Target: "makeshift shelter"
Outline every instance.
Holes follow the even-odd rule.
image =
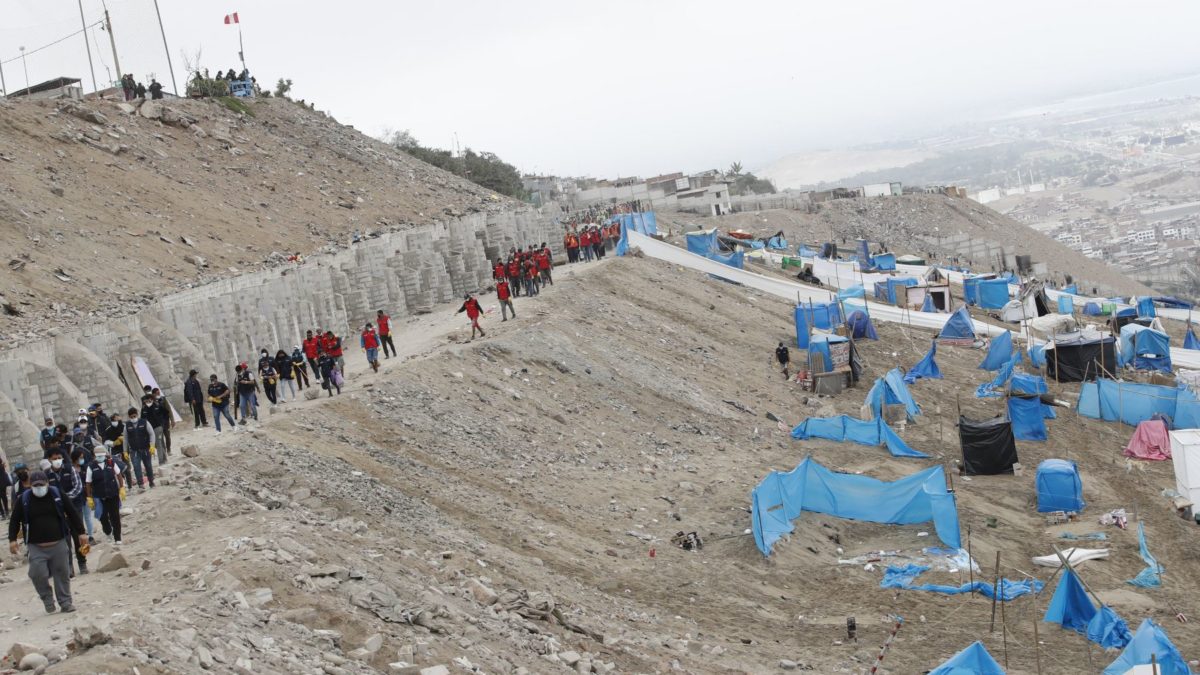
[[[1161,417],[1140,422],[1137,426],[1123,453],[1127,457],[1158,461],[1171,459],[1171,443],[1166,422]]]
[[[1009,285],[1006,279],[989,279],[980,281],[977,286],[978,305],[984,309],[1002,309],[1009,301]]]
[[[939,311],[934,302],[932,294],[926,294],[920,310],[921,312],[930,313],[935,313]]]
[[[897,289],[917,286],[919,282],[914,277],[891,277],[884,280],[875,282],[874,287],[874,294],[877,299],[885,301],[892,304],[897,304],[905,299],[898,296],[905,292]]]
[[[973,345],[976,339],[974,322],[965,306],[954,312],[950,317],[939,332],[936,339],[940,342],[948,344],[965,345]]]
[[[968,305],[978,305],[980,301],[979,298],[979,284],[987,280],[996,278],[994,275],[974,275],[964,277],[962,282],[965,299]]]
[[[963,458],[961,470],[964,475],[995,475],[1013,472],[1013,465],[1019,462],[1011,423],[1004,415],[987,420],[972,420],[960,415],[958,424],[960,443]]]
[[[1187,327],[1183,343],[1183,349],[1194,350],[1200,350],[1200,343],[1192,329],[1191,323],[1189,323]]]
[[[1158,670],[1155,675],[1190,675],[1191,671],[1186,661],[1170,640],[1163,629],[1150,619],[1145,619],[1134,634],[1129,643],[1119,657],[1103,671],[1102,675],[1127,675],[1135,666],[1150,664],[1153,660]]]
[[[1085,304],[1083,313],[1088,316],[1102,316],[1107,313],[1103,310],[1102,304],[1092,301],[1090,301]]]
[[[1045,425],[1046,409],[1039,396],[1027,396],[1009,395],[1007,402],[1008,414],[1011,421],[1013,435],[1017,439],[1025,441],[1045,441],[1048,437],[1047,430]]]
[[[851,335],[855,339],[865,339],[878,340],[878,335],[868,315],[865,311],[860,311],[856,310],[849,313],[845,324]]]
[[[1092,383],[1086,383],[1081,388],[1077,410],[1081,416],[1109,421],[1120,421],[1133,427],[1160,414],[1172,420],[1175,428],[1187,429],[1200,427],[1200,399],[1184,385],[1176,388],[1157,385],[1114,381],[1101,378]]]
[[[1167,333],[1137,324],[1127,324],[1120,329],[1120,349],[1119,360],[1121,366],[1131,366],[1138,370],[1156,370],[1167,373],[1172,373],[1169,338]]]
[[[1005,672],[991,655],[980,641],[976,641],[969,646],[929,672],[928,675],[1004,675]]]
[[[1077,336],[1069,339],[1057,340],[1045,346],[1044,354],[1046,362],[1047,378],[1060,382],[1078,382],[1095,380],[1106,372],[1115,372],[1117,360],[1115,347],[1116,341],[1112,336],[1096,337],[1087,337]]]
[[[992,381],[981,384],[976,390],[975,396],[980,398],[993,397],[1000,397],[1004,395],[1004,390],[1008,383],[1012,378],[1016,365],[1021,362],[1023,353],[1019,351],[1013,353],[1012,358],[1001,367]]]
[[[928,458],[927,454],[911,449],[881,418],[865,421],[843,415],[838,417],[824,418],[809,418],[793,429],[791,435],[793,439],[802,440],[817,438],[839,442],[853,442],[861,445],[874,446],[884,445],[894,457]]]
[[[911,421],[920,414],[920,410],[903,379],[903,375],[899,369],[892,369],[884,377],[877,379],[867,395],[865,403],[870,409],[874,417],[883,417],[883,405],[894,404],[902,404],[906,411],[907,419]]]
[[[1035,480],[1038,501],[1037,512],[1042,513],[1059,511],[1078,512],[1083,510],[1085,503],[1082,498],[1082,485],[1076,463],[1070,460],[1048,459],[1041,462],[1038,467]]]
[[[908,254],[910,255],[901,255],[896,258],[896,264],[913,265],[926,265],[926,260],[918,256]]]
[[[1074,305],[1072,297],[1064,294],[1059,296],[1057,300],[1057,313],[1062,314],[1073,314],[1074,310]]]
[[[923,358],[904,375],[903,381],[907,384],[912,384],[918,379],[924,378],[935,379],[943,379],[943,376],[935,360],[937,345],[937,341],[933,340],[930,349]]]
[[[1043,622],[1057,624],[1067,629],[1086,635],[1089,624],[1097,612],[1080,580],[1070,568],[1062,571],[1061,577],[1044,615]]]
[[[1099,645],[1104,649],[1123,649],[1132,639],[1132,635],[1125,621],[1110,608],[1103,604],[1092,618],[1088,625],[1086,635],[1089,640]]]
[[[990,371],[995,371],[999,370],[1012,359],[1013,351],[1013,345],[1011,332],[1006,331],[990,340],[987,354],[984,360],[978,368]]]
[[[765,247],[776,250],[788,250],[788,243],[781,233],[777,233],[777,234],[768,239]]]
[[[798,305],[794,308],[794,318],[797,336],[797,348],[807,349],[810,335],[813,329],[831,331],[837,326],[844,323],[838,303],[814,303]]]
[[[1034,336],[1049,340],[1055,340],[1060,335],[1074,334],[1078,329],[1076,320],[1069,314],[1060,314],[1054,313],[1034,318],[1028,321],[1027,325]]]
[[[957,549],[962,547],[955,496],[947,490],[944,469],[937,465],[889,483],[868,476],[834,473],[807,456],[795,469],[786,473],[771,471],[752,492],[752,530],[758,549],[765,555],[769,555],[775,542],[793,531],[792,521],[806,511],[821,513],[836,517],[885,524],[912,524],[932,521],[937,535],[946,546]]]
[[[1136,297],[1135,305],[1137,317],[1142,318],[1154,318],[1157,316],[1153,297],[1147,296]]]
[[[654,212],[621,213],[608,220],[609,224],[615,221],[620,223],[621,235],[615,250],[616,255],[623,256],[628,252],[628,238],[626,234],[627,230],[631,230],[647,236],[657,236],[656,217]]]
[[[721,249],[719,242],[717,228],[712,229],[686,233],[685,237],[688,251],[715,261],[740,269],[744,269],[744,251],[739,249],[731,252],[726,252]]]
[[[884,253],[870,258],[872,264],[875,269],[883,271],[892,271],[896,270],[897,258],[893,253]]]
[[[828,334],[820,334],[811,336],[808,348],[809,366],[816,372],[830,372],[849,366],[849,338]],[[817,371],[818,365],[824,365],[821,370]],[[821,360],[819,364],[816,360],[819,356]]]
[[[1183,429],[1169,432],[1171,451],[1176,484],[1175,490],[1187,500],[1200,505],[1200,429]]]
[[[1026,320],[1031,320],[1052,313],[1051,303],[1044,289],[1044,283],[1036,281],[1031,281],[1023,287],[1017,299],[1006,302],[1000,313],[1001,320],[1011,323],[1020,323]]]

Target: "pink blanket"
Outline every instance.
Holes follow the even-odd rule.
[[[1167,427],[1163,420],[1156,419],[1140,422],[1123,453],[1127,457],[1150,460],[1165,460],[1171,458],[1170,442]]]

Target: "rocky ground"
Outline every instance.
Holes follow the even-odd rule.
[[[659,223],[679,229],[690,223],[705,228],[718,227],[725,231],[740,228],[765,237],[783,229],[790,243],[815,245],[820,242],[849,240],[862,237],[872,242],[886,242],[890,249],[900,254],[910,253],[925,257],[931,252],[939,253],[939,236],[947,237],[965,233],[975,240],[1009,246],[1018,253],[1032,255],[1035,262],[1043,262],[1060,282],[1063,274],[1070,274],[1089,290],[1092,285],[1120,294],[1155,294],[1152,290],[1099,261],[1088,258],[1027,226],[973,201],[937,195],[905,195],[900,197],[834,200],[813,205],[813,211],[766,210],[716,217],[663,213],[659,215]],[[980,261],[973,265],[980,271],[989,272],[995,261]],[[940,253],[946,257],[953,252],[946,250]]]
[[[469,330],[450,306],[408,321],[397,338],[405,359],[387,361],[379,374],[363,373],[361,353],[348,355],[355,369],[342,396],[286,403],[247,430],[216,436],[210,429],[180,434],[177,447],[194,446],[195,458],[174,458],[162,487],[131,497],[121,564],[106,541],[93,552],[93,566],[119,568],[77,579],[78,614],[44,616],[19,562],[8,560],[0,577],[0,653],[39,652],[54,661],[48,672],[426,673],[457,672],[866,672],[898,613],[906,620],[879,672],[919,674],[978,638],[1000,659],[1006,642],[1010,673],[1034,673],[1037,655],[1054,673],[1098,672],[1110,659],[1075,634],[1043,624],[1036,654],[1033,627],[1049,595],[1010,602],[990,633],[991,604],[985,598],[880,589],[881,566],[837,562],[883,550],[916,556],[932,542],[928,526],[890,527],[804,514],[793,537],[764,560],[749,535],[749,492],[770,469],[790,469],[808,453],[833,469],[893,479],[937,463],[953,468],[957,456],[956,409],[981,418],[1001,408],[970,393],[990,375],[976,368],[984,354],[971,348],[942,348],[937,359],[947,379],[920,382],[912,388],[924,414],[900,434],[933,460],[893,459],[882,448],[790,440],[788,429],[807,416],[858,414],[869,383],[834,398],[815,398],[784,381],[770,360],[775,343],[794,339],[789,303],[653,260],[628,258],[556,271],[557,284],[535,300],[516,299],[519,320],[500,323],[488,297],[487,338],[467,342]],[[1160,491],[1174,485],[1170,463],[1129,464],[1119,454],[1132,429],[1086,420],[1063,408],[1046,443],[1018,443],[1024,474],[954,480],[964,532],[970,527],[972,551],[989,577],[998,550],[1006,578],[1051,577],[1029,557],[1051,553],[1062,532],[1106,532],[1112,557],[1082,566],[1083,579],[1132,624],[1154,617],[1190,659],[1200,655],[1200,636],[1172,618],[1176,610],[1195,618],[1200,562],[1197,527],[1174,517]],[[1077,523],[1051,526],[1034,511],[1033,468],[1047,456],[1079,460],[1088,507]],[[869,378],[916,362],[929,346],[929,333],[880,324],[881,341],[861,343]],[[1100,526],[1098,514],[1122,506],[1146,521],[1150,548],[1167,571],[1162,588],[1144,591],[1125,583],[1142,568],[1134,532]],[[686,552],[670,541],[678,531],[699,533],[705,547]],[[928,572],[923,581],[958,584],[966,573]],[[846,617],[857,618],[859,642],[846,640]],[[1071,402],[1079,388],[1063,385],[1055,394]]]
[[[157,297],[176,290],[281,263],[292,253],[308,254],[350,244],[352,234],[404,228],[474,211],[513,207],[513,202],[367,137],[321,113],[284,99],[260,99],[244,103],[247,112],[235,111],[216,100],[146,102],[139,105],[111,102],[0,102],[0,244],[7,254],[0,264],[0,333],[5,348],[32,339],[54,326],[72,326],[131,313]]]

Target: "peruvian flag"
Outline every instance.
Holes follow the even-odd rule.
[[[240,23],[238,14],[239,13],[235,12],[231,14],[225,15],[224,20],[224,24],[228,25],[231,24],[236,24]]]

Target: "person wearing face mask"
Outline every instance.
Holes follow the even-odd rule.
[[[14,506],[22,491],[29,488],[29,470],[23,462],[16,462],[13,466],[12,495],[12,500],[11,502]]]
[[[44,426],[40,432],[39,437],[39,442],[41,449],[45,452],[56,434],[54,423],[52,417],[46,417],[44,420]]]
[[[79,448],[75,448],[70,455],[70,467],[74,473],[79,486],[79,491],[72,499],[73,506],[81,513],[86,529],[89,544],[95,545],[93,510],[87,507],[87,498],[84,486],[84,473],[88,464],[92,461],[92,455]]]
[[[70,561],[72,532],[84,532],[84,527],[79,515],[69,501],[63,498],[57,489],[50,487],[47,475],[39,470],[30,476],[31,487],[15,502],[9,525],[10,554],[16,555],[19,550],[18,535],[23,531],[29,561],[28,574],[47,612],[56,612],[55,600],[63,613],[75,612],[70,586]],[[75,537],[81,547],[87,544],[86,534]]]
[[[53,449],[48,460],[50,469],[45,471],[51,487],[58,491],[62,499],[68,501],[78,511],[76,504],[76,498],[83,495],[83,485],[82,480],[73,466],[64,460],[64,452],[59,449]],[[77,536],[86,534],[86,525],[78,530],[72,532],[72,544],[80,574],[88,574],[86,556],[79,546],[83,540]]]
[[[103,447],[97,448],[94,461],[85,468],[84,479],[85,492],[88,506],[97,510],[103,531],[105,535],[112,536],[116,545],[121,545],[120,498],[124,483],[119,469],[116,463],[108,453],[110,447],[107,442]]]
[[[259,374],[262,382],[265,395],[272,405],[279,403],[277,393],[278,374],[273,365],[274,361],[264,349],[259,362]]]
[[[184,402],[192,409],[194,420],[194,428],[198,429],[202,426],[208,427],[208,423],[205,408],[205,400],[202,387],[197,377],[199,371],[195,369],[190,369],[188,378],[185,382],[184,389]]]
[[[218,379],[217,374],[211,374],[209,380],[209,386],[207,391],[208,399],[211,403],[216,433],[221,434],[221,419],[222,415],[229,423],[232,429],[236,431],[236,423],[230,415],[229,408],[231,392],[229,387]]]
[[[112,442],[108,452],[111,459],[119,462],[118,466],[124,475],[126,484],[132,485],[131,464],[125,444],[125,426],[119,414],[115,412],[109,419],[109,424],[101,434],[101,439],[107,443]]]
[[[125,425],[125,435],[127,452],[131,455],[136,483],[139,490],[145,491],[144,475],[152,489],[154,485],[153,464],[156,438],[155,431],[150,422],[139,416],[137,409],[130,407],[127,412],[127,421]]]
[[[167,456],[171,454],[172,447],[171,436],[171,431],[175,423],[173,410],[160,389],[156,386],[152,391],[152,395],[162,421],[161,436],[158,453],[161,466],[167,462]]]

